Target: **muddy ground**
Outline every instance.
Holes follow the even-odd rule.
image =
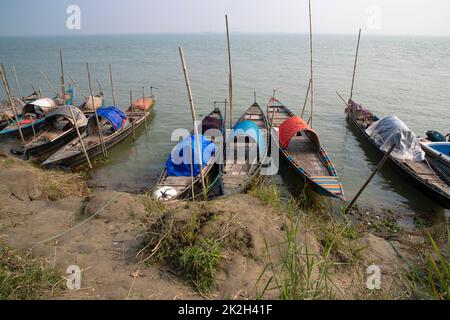
[[[49,299],[229,299],[280,298],[280,292],[274,280],[280,280],[284,272],[282,268],[287,246],[286,235],[292,226],[288,214],[249,194],[219,199],[208,203],[191,203],[175,202],[159,205],[148,196],[114,192],[89,190],[82,175],[43,171],[27,163],[2,155],[0,160],[0,244],[46,259],[49,268],[55,268],[64,276],[69,265],[78,265],[82,271],[81,290],[67,290]],[[303,216],[295,237],[301,254],[307,253],[317,260],[312,267],[313,279],[321,276],[320,264],[326,255],[332,297],[338,299],[409,299],[415,294],[405,281],[404,272],[412,265],[422,266],[431,248],[423,231],[404,231],[393,228],[392,224],[382,223],[375,229],[368,227],[375,225],[363,219],[349,229],[340,227],[324,213],[308,213]],[[219,244],[219,258],[214,267],[213,284],[209,290],[200,290],[195,280],[186,276],[173,260],[162,255],[163,250],[172,250],[167,241],[169,234],[182,242],[186,238],[177,238],[170,233],[177,226],[186,231],[192,224],[193,215],[197,219],[191,245],[212,239]],[[367,290],[367,268],[372,265],[379,266],[382,273],[381,290]],[[327,299],[329,289],[315,297]],[[329,245],[330,237],[334,239],[330,253],[325,252]],[[375,215],[383,216],[382,210]]]

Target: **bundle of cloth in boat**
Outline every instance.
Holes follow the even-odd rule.
[[[422,149],[419,141],[415,134],[410,130],[402,120],[395,116],[389,116],[374,123],[365,131],[376,143],[383,152],[388,152],[392,145],[396,146],[391,155],[399,161],[406,161],[421,162],[425,160],[425,154]]]
[[[200,173],[200,162],[198,156],[198,151],[196,139],[194,134],[187,137],[173,149],[171,155],[166,163],[167,173],[168,176],[189,177],[192,175],[197,177]],[[199,134],[199,138],[203,169],[214,156],[217,149],[216,145],[204,136]]]
[[[126,114],[122,111],[116,107],[112,106],[108,107],[100,108],[97,110],[97,114],[100,120],[100,118],[102,118],[108,121],[112,126],[114,130],[114,131],[118,131],[124,128],[128,125],[128,120]],[[89,127],[96,126],[95,119],[96,121],[95,116],[91,116],[89,119]]]

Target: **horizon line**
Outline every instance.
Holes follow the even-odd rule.
[[[132,36],[141,35],[223,35],[227,32],[206,32],[200,31],[198,32],[146,32],[102,33],[78,33],[74,32],[70,33],[52,34],[34,34],[0,35],[0,38],[16,38],[39,37],[74,37],[87,36],[85,37],[94,36],[121,36],[128,35]],[[398,37],[419,37],[442,38],[449,38],[450,35],[415,34],[396,34],[374,33],[365,33],[365,36]],[[237,31],[233,31],[232,34],[253,35],[302,35],[309,36],[309,33],[305,32],[259,32]],[[325,36],[353,36],[357,35],[357,32],[353,33],[336,33],[318,32],[314,35]]]

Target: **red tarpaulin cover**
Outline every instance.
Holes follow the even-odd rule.
[[[284,122],[279,128],[279,139],[281,147],[287,149],[292,138],[298,133],[302,131],[306,132],[311,133],[310,138],[315,141],[313,142],[319,146],[321,145],[318,138],[314,131],[312,130],[304,120],[297,116],[294,116]]]

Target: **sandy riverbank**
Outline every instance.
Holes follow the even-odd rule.
[[[338,299],[403,299],[426,297],[427,285],[418,281],[426,276],[429,258],[434,253],[426,232],[432,234],[439,244],[444,244],[446,232],[440,227],[424,227],[414,230],[404,230],[396,224],[391,212],[381,210],[359,209],[353,216],[338,222],[325,212],[299,208],[296,204],[284,205],[277,200],[277,192],[269,186],[257,186],[248,194],[219,199],[208,203],[191,203],[175,202],[162,205],[154,202],[148,195],[134,195],[109,191],[99,192],[88,188],[83,175],[44,171],[28,163],[0,154],[0,247],[4,254],[7,247],[24,257],[22,261],[34,259],[40,270],[49,270],[58,276],[59,283],[50,283],[26,298],[75,299],[251,299],[257,298]],[[63,277],[70,265],[78,265],[82,271],[81,290],[65,290]],[[377,265],[381,271],[381,290],[368,290],[367,285],[367,267]],[[0,276],[5,278],[17,272],[1,254]],[[3,282],[3,298],[24,298]],[[417,273],[421,278],[410,281]],[[23,267],[20,272],[27,273]]]

